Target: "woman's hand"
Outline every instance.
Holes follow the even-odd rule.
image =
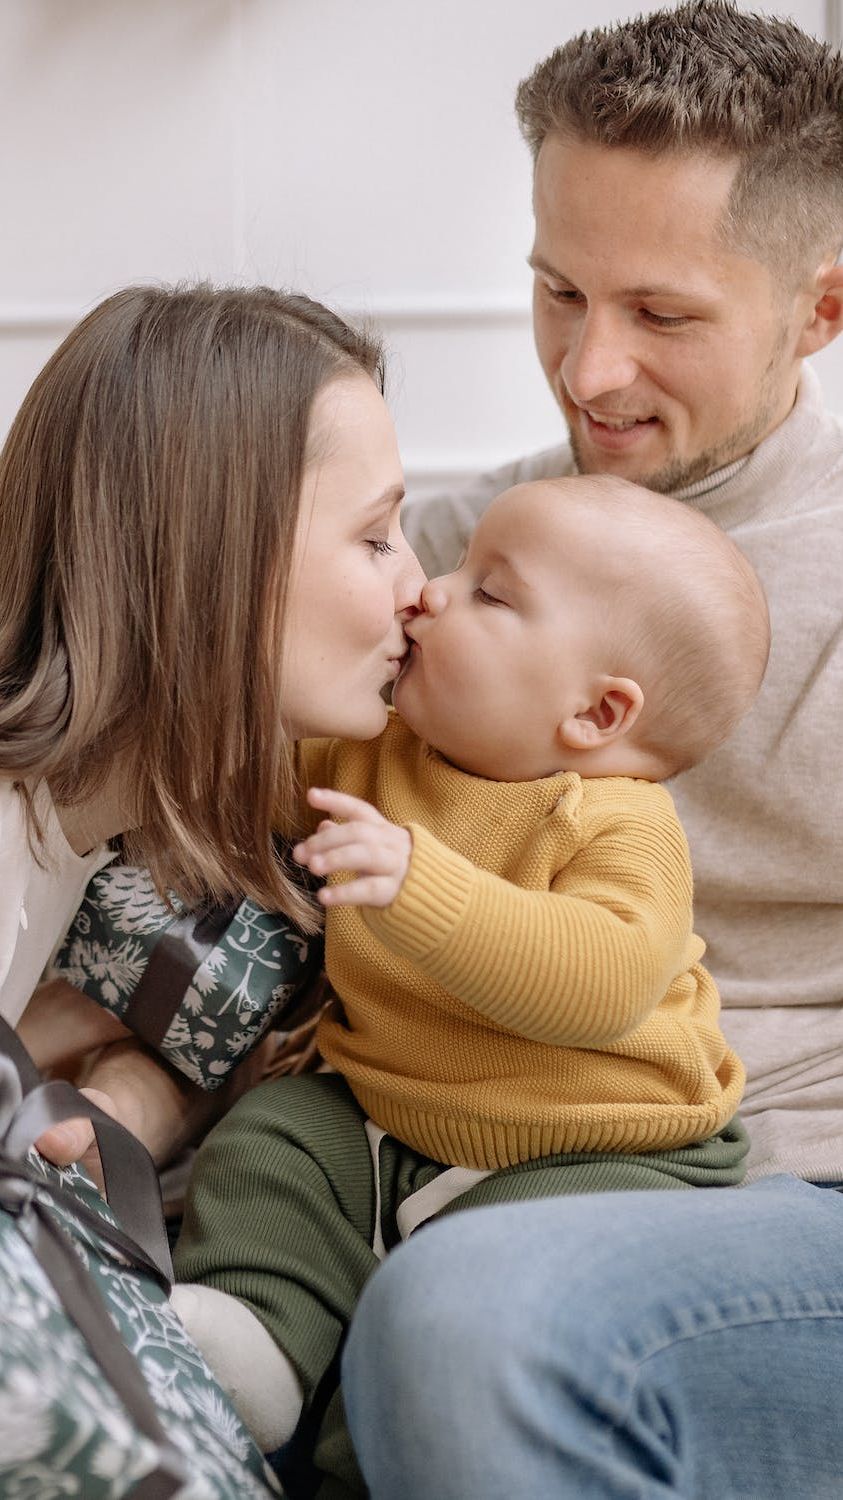
[[[208,1121],[210,1114],[220,1106],[217,1096],[204,1094],[134,1039],[114,1043],[101,1049],[92,1064],[85,1068],[86,1087],[80,1090],[135,1135],[146,1146],[159,1166],[165,1164]],[[46,1131],[35,1144],[44,1157],[59,1167],[79,1161],[102,1188],[102,1177],[92,1123],[81,1118],[71,1119]]]
[[[158,1166],[166,1165],[186,1146],[202,1136],[247,1089],[261,1080],[272,1039],[267,1037],[233,1071],[222,1087],[211,1093],[203,1092],[136,1040],[117,1042],[102,1049],[86,1076],[87,1086],[81,1091],[127,1128],[146,1146]],[[92,1124],[82,1118],[68,1121],[45,1132],[35,1144],[45,1158],[59,1167],[79,1161],[102,1189],[102,1175]]]
[[[94,1000],[59,976],[44,982],[37,987],[16,1027],[17,1033],[40,1071],[52,1070],[57,1075],[70,1077],[76,1082],[86,1082],[85,1078],[78,1075],[84,1059],[95,1053],[95,1049],[119,1040],[128,1038],[131,1034],[122,1023]]]
[[[327,876],[339,870],[355,871],[355,878],[346,883],[321,887],[317,897],[324,906],[351,905],[386,907],[396,899],[406,877],[412,853],[412,839],[408,830],[386,820],[371,804],[350,795],[323,788],[311,788],[306,796],[310,805],[345,821],[339,823],[328,820],[322,822],[315,833],[294,847],[293,858],[318,876]]]

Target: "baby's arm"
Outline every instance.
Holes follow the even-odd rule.
[[[412,837],[407,829],[389,822],[372,805],[357,797],[327,789],[312,786],[306,795],[309,806],[332,815],[320,823],[315,833],[294,848],[293,857],[317,876],[325,877],[339,870],[354,870],[357,878],[349,882],[320,888],[316,896],[323,906],[351,905],[386,907],[398,896],[408,871],[412,850]],[[330,820],[336,817],[344,819],[340,824]]]
[[[424,971],[455,996],[491,1020],[530,1039],[557,1045],[605,1047],[629,1034],[658,1006],[674,977],[701,955],[702,944],[691,953],[691,882],[687,848],[675,815],[666,800],[646,807],[638,826],[625,819],[621,830],[603,830],[563,868],[547,890],[524,889],[472,865],[420,827],[397,829],[360,800],[321,790],[312,794],[322,809],[350,820],[339,827],[325,823],[294,855],[321,875],[351,868],[358,877],[347,884],[329,887],[321,896],[324,904],[365,904],[365,922],[386,946]]]

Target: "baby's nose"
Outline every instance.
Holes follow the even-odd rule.
[[[423,587],[421,597],[422,608],[431,615],[441,614],[447,604],[447,592],[441,580],[437,578],[426,582]]]

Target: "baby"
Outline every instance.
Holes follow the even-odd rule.
[[[698,762],[724,740],[750,706],[762,681],[769,647],[768,609],[755,572],[731,540],[698,511],[620,480],[591,477],[524,485],[498,498],[480,520],[459,569],[426,585],[387,729],[376,742],[316,741],[301,745],[301,773],[310,805],[325,816],[293,852],[325,884],[327,972],[341,1003],[319,1023],[319,1050],[336,1073],[270,1083],[251,1092],[212,1133],[199,1155],[176,1261],[179,1278],[204,1285],[177,1288],[175,1303],[267,1451],[286,1440],[329,1361],[376,1257],[442,1207],[549,1193],[740,1180],[746,1139],[733,1121],[745,1075],[718,1028],[719,1000],[692,928],[692,880],[687,845],[664,780]]]

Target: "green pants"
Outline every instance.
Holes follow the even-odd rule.
[[[447,1169],[387,1136],[380,1142],[376,1180],[365,1117],[344,1080],[332,1073],[273,1080],[250,1091],[209,1135],[197,1157],[175,1260],[177,1280],[204,1283],[244,1300],[298,1369],[307,1404],[335,1353],[364,1286],[380,1261],[373,1248],[378,1230],[387,1251],[400,1240],[396,1214],[403,1203]],[[709,1141],[672,1151],[633,1156],[585,1153],[554,1156],[495,1172],[468,1188],[442,1212],[514,1200],[588,1192],[733,1185],[741,1181],[748,1140],[736,1120]],[[326,1476],[319,1500],[365,1493],[345,1431],[338,1395],[323,1424],[314,1460]]]

